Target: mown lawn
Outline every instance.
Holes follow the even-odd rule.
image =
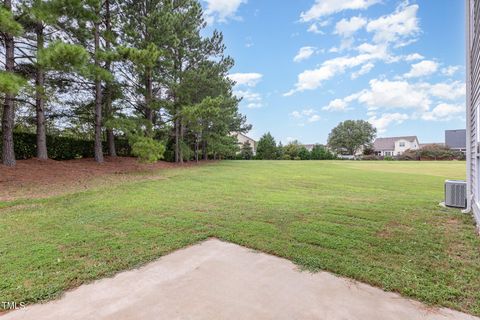
[[[324,270],[372,284],[435,305],[450,307],[480,316],[480,238],[476,236],[472,218],[455,210],[438,207],[443,197],[443,183],[446,178],[465,178],[465,163],[459,162],[247,162],[232,161],[183,169],[166,170],[155,180],[129,182],[111,187],[41,200],[0,203],[0,301],[37,302],[54,298],[66,289],[146,263],[174,250],[210,237],[215,237],[287,258],[309,270]]]

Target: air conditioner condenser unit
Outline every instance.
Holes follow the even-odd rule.
[[[457,180],[445,180],[445,205],[448,207],[462,208],[466,208],[467,202],[467,185],[465,181]]]

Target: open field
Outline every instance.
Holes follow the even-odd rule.
[[[141,265],[174,250],[210,237],[215,237],[286,258],[310,270],[326,270],[414,298],[433,305],[441,305],[480,316],[480,238],[476,236],[472,218],[455,210],[438,207],[443,197],[443,181],[447,178],[465,178],[465,162],[321,162],[307,161],[241,162],[231,161],[182,169],[168,169],[155,173],[160,178],[128,181],[90,188],[85,191],[42,199],[0,203],[0,270],[2,277],[0,284],[0,301],[35,302],[54,298],[63,291],[81,284]]]

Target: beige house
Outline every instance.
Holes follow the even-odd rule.
[[[239,147],[241,148],[244,143],[249,142],[252,147],[253,153],[253,155],[256,155],[257,143],[255,140],[249,137],[242,133],[236,132],[232,132],[231,135],[235,137],[236,137]]]
[[[402,137],[395,137],[381,138],[377,138],[374,143],[374,150],[376,155],[383,156],[397,156],[402,155],[405,151],[410,150],[417,150],[420,148],[420,144],[416,136],[406,136]]]

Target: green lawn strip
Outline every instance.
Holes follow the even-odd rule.
[[[473,219],[454,210],[437,206],[443,197],[443,180],[460,175],[465,164],[449,161],[450,169],[443,162],[438,175],[432,163],[411,163],[412,172],[405,170],[410,163],[294,162],[251,162],[232,161],[206,166],[166,171],[164,179],[124,183],[120,185],[6,207],[0,210],[0,246],[0,271],[7,276],[0,284],[0,299],[7,301],[25,301],[31,303],[51,299],[67,289],[144,264],[177,249],[212,236],[292,260],[302,267],[313,271],[324,270],[355,279],[435,305],[450,307],[480,316],[480,240],[474,233]],[[399,163],[399,172],[393,171]]]

